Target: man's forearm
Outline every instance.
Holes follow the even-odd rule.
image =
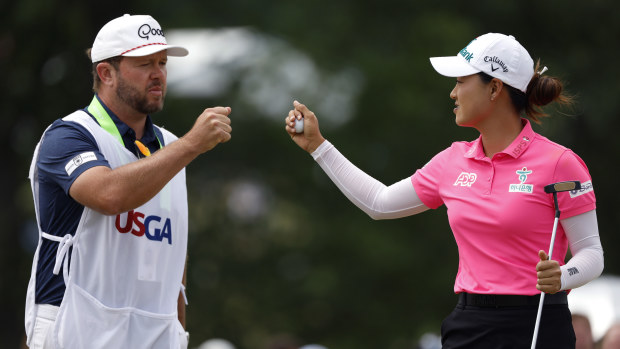
[[[147,202],[160,192],[165,185],[187,165],[198,156],[199,152],[194,151],[189,143],[182,138],[171,143],[158,151],[151,156],[114,169],[101,166],[92,168],[86,171],[77,178],[70,189],[70,195],[83,205],[106,215],[114,215],[134,209]]]

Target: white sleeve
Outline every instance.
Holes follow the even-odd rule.
[[[415,191],[410,178],[406,178],[390,186],[386,186],[362,171],[354,165],[339,152],[331,143],[326,140],[311,154],[324,171],[349,200],[375,220],[398,218],[413,215],[430,209],[422,203]]]
[[[602,273],[604,265],[603,251],[600,240],[597,223],[596,210],[592,210],[582,214],[569,218],[560,221],[567,237],[572,257],[565,265],[561,266],[561,290],[573,289],[582,286],[596,278]]]

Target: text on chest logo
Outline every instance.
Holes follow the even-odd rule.
[[[518,176],[518,180],[521,182],[517,184],[509,184],[509,192],[529,193],[533,193],[534,185],[530,184],[525,184],[529,175],[534,171],[528,170],[527,167],[524,167],[519,170],[515,171]]]
[[[477,174],[475,173],[462,172],[458,177],[454,184],[452,185],[457,186],[457,185],[471,187],[474,182],[475,182],[477,178]]]

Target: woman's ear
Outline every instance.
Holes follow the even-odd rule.
[[[490,100],[494,100],[499,97],[500,94],[503,88],[503,82],[497,78],[493,78],[490,83]]]

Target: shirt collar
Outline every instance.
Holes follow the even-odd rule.
[[[515,139],[502,153],[508,154],[514,158],[520,157],[530,145],[535,136],[534,132],[529,121],[525,118],[521,118],[522,123],[524,126],[521,132]]]
[[[136,139],[135,131],[126,124],[113,112],[109,109],[97,94],[94,94],[113,121],[125,143],[126,144],[133,144]],[[142,137],[140,141],[145,144],[153,142],[157,140],[156,136],[154,132],[154,126],[151,119],[149,115],[147,115],[144,132]]]
[[[507,148],[500,152],[516,158],[520,157],[523,152],[528,148],[535,136],[535,134],[528,119],[521,118],[523,128],[519,135],[515,139]],[[473,158],[479,160],[486,158],[482,144],[481,136],[472,143],[470,149],[465,154],[465,158]]]

